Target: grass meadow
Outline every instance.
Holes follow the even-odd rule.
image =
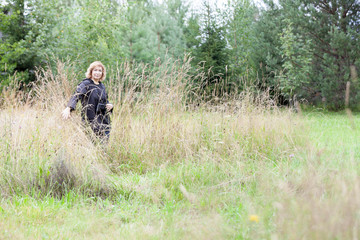
[[[1,96],[0,107],[0,239],[358,239],[360,235],[360,172],[359,160],[360,118],[359,114],[329,113],[315,109],[302,112],[278,107],[265,93],[256,95],[246,91],[217,101],[193,100],[197,96],[188,89],[188,82],[195,79],[189,73],[189,66],[186,61],[179,66],[166,66],[155,72],[145,74],[146,67],[135,69],[125,63],[104,83],[115,106],[112,118],[112,129],[109,143],[105,146],[92,139],[91,133],[81,122],[79,110],[68,120],[62,120],[60,116],[79,79],[66,64],[59,63],[56,70],[43,70],[38,72],[38,81],[27,94],[18,91],[16,86],[4,89]],[[157,82],[155,87],[149,82]]]

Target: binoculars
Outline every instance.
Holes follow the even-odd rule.
[[[103,114],[103,116],[106,112],[106,104],[102,103],[98,103],[96,110],[96,114]]]

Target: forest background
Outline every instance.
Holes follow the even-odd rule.
[[[295,100],[312,105],[322,106],[332,110],[344,109],[346,83],[350,81],[350,106],[354,109],[359,107],[359,84],[357,76],[351,78],[351,72],[356,73],[360,66],[360,46],[359,42],[360,22],[360,5],[358,0],[282,0],[278,1],[266,0],[259,6],[250,0],[229,0],[223,7],[219,8],[204,1],[201,8],[194,10],[186,0],[167,0],[160,2],[148,0],[131,1],[103,0],[10,0],[1,2],[0,21],[0,79],[2,87],[7,86],[16,79],[26,85],[35,80],[36,68],[49,66],[55,68],[57,60],[70,61],[79,75],[79,82],[88,64],[95,60],[101,60],[109,69],[109,78],[113,78],[119,64],[124,62],[150,64],[149,71],[162,63],[170,61],[175,62],[187,56],[191,56],[192,73],[194,77],[200,68],[208,76],[200,79],[194,78],[192,84],[197,85],[200,92],[213,97],[240,91],[247,87],[268,91],[281,104],[291,103]]]

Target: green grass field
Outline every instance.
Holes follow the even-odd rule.
[[[360,136],[358,127],[360,122],[360,117],[354,114],[354,130],[346,114],[333,114],[317,112],[291,116],[290,121],[301,125],[298,138],[299,147],[296,143],[288,149],[279,150],[276,143],[256,142],[257,145],[266,144],[267,149],[254,149],[260,146],[250,146],[241,154],[232,157],[230,152],[216,153],[216,137],[221,133],[209,131],[208,148],[200,149],[193,158],[173,163],[166,163],[153,167],[145,172],[137,171],[125,171],[120,174],[111,174],[111,180],[118,192],[109,199],[97,197],[86,197],[71,190],[61,197],[45,196],[38,197],[35,193],[13,195],[2,199],[0,211],[0,239],[7,239],[132,239],[282,239],[352,239],[359,230],[359,207],[358,203],[359,185],[358,140]],[[185,121],[197,117],[197,121],[205,116],[185,114]]]
[[[259,101],[250,101],[251,96],[245,95],[218,106],[211,104],[189,109],[183,106],[175,90],[165,88],[147,100],[134,104],[126,100],[115,103],[111,137],[107,147],[92,142],[82,126],[78,113],[66,122],[60,118],[61,109],[71,93],[60,95],[51,94],[53,89],[70,89],[66,81],[54,80],[36,89],[35,100],[32,104],[20,104],[12,92],[4,92],[0,118],[0,239],[357,239],[360,235],[360,193],[359,160],[360,114],[328,113],[313,110],[300,113],[295,113],[288,109],[280,109],[263,99]]]

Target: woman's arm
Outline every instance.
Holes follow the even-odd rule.
[[[62,115],[63,119],[68,119],[70,116],[71,111],[73,111],[76,107],[76,105],[79,99],[81,99],[86,93],[86,85],[85,81],[83,81],[77,86],[75,94],[72,96],[66,108],[62,111]]]

